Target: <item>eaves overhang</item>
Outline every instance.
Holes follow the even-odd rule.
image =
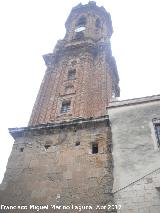
[[[109,118],[108,115],[104,115],[104,116],[93,118],[94,117],[86,118],[79,118],[68,121],[57,122],[37,125],[35,126],[22,127],[16,128],[9,128],[9,132],[14,139],[15,139],[18,137],[23,137],[32,134],[32,135],[49,134],[53,134],[55,130],[56,131],[59,130],[61,131],[67,129],[71,129],[75,131],[77,129],[81,129],[85,128],[94,127],[101,125],[108,127],[110,126]]]

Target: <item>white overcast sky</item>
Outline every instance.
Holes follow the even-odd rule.
[[[12,149],[13,140],[9,134],[7,128],[12,127],[21,127],[27,125],[40,84],[45,71],[45,65],[41,55],[52,52],[57,40],[63,38],[65,34],[65,29],[64,24],[70,12],[71,8],[81,2],[84,4],[88,3],[88,0],[12,0],[0,0],[0,70],[1,74],[0,83],[0,98],[1,102],[0,115],[1,120],[0,125],[0,181],[2,180],[8,158]],[[114,31],[111,41],[113,54],[117,62],[118,71],[120,76],[121,99],[140,97],[149,95],[160,94],[160,4],[160,0],[97,0],[97,5],[102,6],[111,14]]]

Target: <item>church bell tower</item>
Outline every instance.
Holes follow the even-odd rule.
[[[59,40],[53,52],[43,56],[47,67],[36,102],[34,106],[29,125],[34,125],[48,123],[59,120],[68,120],[78,118],[80,117],[85,118],[102,116],[106,114],[106,107],[112,96],[116,97],[119,96],[119,87],[118,85],[119,79],[115,62],[111,52],[110,41],[112,33],[112,26],[110,14],[102,7],[98,7],[95,2],[90,1],[87,5],[79,5],[73,8],[65,24],[66,30],[66,34],[63,40]]]
[[[56,45],[53,52],[43,56],[47,68],[34,106],[28,126],[19,128],[10,128],[9,131],[15,141],[12,150],[2,184],[0,188],[0,201],[5,205],[25,206],[25,212],[30,212],[35,211],[34,206],[46,206],[45,212],[77,212],[77,208],[81,208],[86,213],[92,212],[94,213],[101,212],[100,205],[106,206],[105,212],[116,212],[108,206],[114,203],[112,191],[113,181],[112,147],[110,122],[106,110],[108,104],[112,97],[118,97],[120,93],[119,88],[119,79],[115,61],[112,55],[110,41],[111,36],[113,31],[110,14],[102,7],[97,6],[95,2],[91,1],[85,5],[80,4],[73,8],[65,24],[66,29],[66,33],[63,40],[59,40]]]

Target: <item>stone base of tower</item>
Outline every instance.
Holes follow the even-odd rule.
[[[108,212],[109,206],[107,205],[113,204],[112,188],[113,182],[112,166],[111,143],[111,133],[108,116],[101,117],[88,119],[79,119],[66,122],[47,124],[30,127],[10,129],[11,134],[15,140],[9,160],[4,178],[0,188],[0,204],[8,206],[15,206],[15,210],[4,210],[4,212],[27,212],[38,211],[37,207],[42,212],[80,212],[80,207],[82,212]],[[17,208],[23,208],[27,208],[24,210],[20,210]],[[105,209],[100,210],[100,208],[107,208]],[[1,209],[6,208],[2,206]]]

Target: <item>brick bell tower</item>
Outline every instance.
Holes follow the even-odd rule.
[[[7,166],[3,181],[0,187],[0,201],[5,205],[26,205],[25,213],[35,211],[34,207],[29,205],[47,205],[44,212],[64,212],[64,208],[68,212],[77,212],[76,208],[81,208],[86,212],[91,212],[95,213],[100,212],[99,205],[106,205],[106,211],[112,210],[107,206],[114,203],[112,193],[113,177],[111,132],[109,119],[106,113],[106,107],[111,98],[119,96],[119,88],[118,84],[119,80],[115,61],[111,53],[110,40],[112,33],[112,26],[110,14],[102,7],[98,7],[95,2],[91,1],[85,5],[80,4],[73,8],[65,24],[66,30],[66,34],[63,40],[58,41],[52,53],[43,56],[47,68],[32,112],[28,127],[16,128],[8,129],[15,140],[13,147]],[[115,212],[115,208],[111,209]]]
[[[102,116],[106,114],[106,107],[112,96],[119,96],[119,87],[118,85],[119,79],[114,58],[112,56],[110,45],[110,38],[112,34],[112,26],[110,14],[102,7],[98,7],[95,2],[90,2],[86,5],[79,5],[73,8],[65,24],[66,30],[66,34],[63,40],[59,40],[53,52],[43,56],[47,67],[34,108],[32,114],[29,125],[34,125],[52,122],[58,120],[71,119],[80,117],[85,118]]]

